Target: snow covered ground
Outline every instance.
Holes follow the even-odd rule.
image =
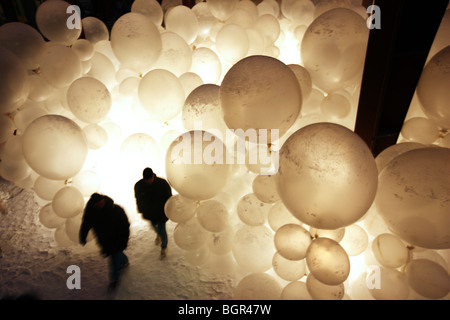
[[[108,294],[108,260],[101,256],[94,241],[89,242],[86,246],[61,247],[54,241],[54,229],[45,228],[39,221],[40,206],[35,202],[33,190],[22,189],[0,178],[0,198],[6,205],[6,210],[0,214],[0,299],[17,298],[23,295],[32,295],[36,298],[47,300],[105,300],[109,299],[134,300],[231,300],[236,283],[235,277],[202,267],[192,266],[187,260],[182,249],[178,248],[173,240],[173,231],[175,223],[168,221],[167,226],[169,237],[169,250],[167,258],[163,261],[159,260],[159,247],[154,245],[155,233],[144,223],[132,224],[129,245],[126,251],[131,264],[124,274],[121,283],[114,294]],[[66,281],[73,274],[66,271],[70,265],[76,265],[80,268],[81,280],[81,289],[68,289]]]

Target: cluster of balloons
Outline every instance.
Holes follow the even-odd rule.
[[[0,26],[0,109],[1,177],[25,188],[32,188],[41,207],[38,220],[45,226],[55,230],[55,241],[62,246],[76,245],[84,203],[93,192],[104,192],[126,207],[134,226],[142,221],[135,208],[133,186],[147,166],[168,180],[175,192],[165,205],[166,215],[176,225],[173,235],[175,244],[183,250],[190,264],[241,277],[235,288],[235,299],[440,299],[449,297],[450,229],[450,158],[448,96],[450,56],[449,45],[441,49],[428,61],[419,84],[415,101],[423,113],[407,120],[401,133],[403,140],[374,157],[364,142],[353,131],[368,34],[366,9],[358,1],[264,0],[216,0],[198,1],[191,9],[180,4],[164,8],[156,0],[135,0],[129,12],[117,19],[110,32],[102,21],[90,16],[81,20],[80,28],[69,27],[69,3],[60,0],[42,2],[35,14],[38,30],[17,21]]]

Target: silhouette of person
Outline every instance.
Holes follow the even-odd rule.
[[[166,228],[166,223],[168,219],[165,214],[164,207],[166,202],[172,195],[172,191],[170,186],[166,180],[156,176],[151,168],[146,167],[143,171],[143,178],[136,183],[134,187],[136,202],[138,211],[142,214],[144,219],[149,220],[157,235],[155,241],[155,245],[161,244],[160,260],[166,258],[167,252],[168,238]]]
[[[82,245],[86,245],[86,238],[90,230],[93,229],[98,243],[100,245],[102,254],[106,257],[109,257],[110,275],[109,291],[114,290],[118,284],[120,273],[129,263],[128,258],[123,251],[127,248],[130,232],[129,228],[130,224],[127,216],[123,208],[115,203],[110,197],[97,193],[93,193],[87,203],[83,215],[79,233],[79,240]]]

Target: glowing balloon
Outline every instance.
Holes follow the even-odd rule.
[[[342,119],[346,117],[350,114],[351,110],[351,104],[349,100],[343,95],[335,92],[329,94],[322,100],[321,105],[321,109],[322,113],[326,116],[326,118],[331,120]]]
[[[38,176],[35,181],[34,184],[34,191],[37,196],[45,200],[51,200],[55,197],[54,196],[59,190],[65,186],[65,182],[62,180],[55,180],[46,178],[42,176]]]
[[[81,33],[81,26],[78,28],[74,27],[74,28],[69,27],[71,21],[76,26],[77,19],[79,19],[81,23],[81,16],[69,8],[70,4],[65,1],[45,1],[37,8],[36,15],[36,23],[39,30],[47,39],[56,43],[60,43],[66,46],[70,45],[78,39]]]
[[[227,24],[217,33],[216,40],[216,48],[219,55],[222,59],[229,63],[233,64],[240,60],[246,56],[249,49],[249,40],[246,32],[244,28],[238,25],[234,24]]]
[[[305,103],[311,94],[312,88],[312,82],[311,77],[307,69],[302,66],[298,64],[289,64],[288,66],[294,73],[299,83],[302,94],[303,100]]]
[[[293,281],[286,285],[283,289],[280,296],[281,300],[312,300],[312,298],[308,291],[307,287],[305,282],[297,281]],[[267,0],[264,0],[262,3],[265,1]]]
[[[432,299],[439,299],[445,297],[450,291],[450,277],[447,271],[440,265],[430,260],[424,259],[416,259],[409,262],[405,268],[405,272],[408,282],[412,289],[424,297]]]
[[[312,238],[309,232],[301,226],[297,224],[286,224],[278,229],[275,234],[274,239],[274,243],[278,253],[286,259],[291,260],[300,260],[305,258],[308,248],[312,242]]]
[[[65,226],[64,224],[55,229],[54,238],[57,244],[62,247],[69,247],[75,245],[76,243],[71,240],[67,235]]]
[[[290,9],[290,16],[292,20],[293,20],[295,24],[308,25],[314,20],[314,11],[315,7],[314,3],[310,0],[299,0],[292,4],[291,8]]]
[[[440,129],[434,121],[427,118],[418,117],[414,117],[409,119],[404,122],[401,130],[401,134],[406,140],[419,143],[426,144],[431,144],[439,138]]]
[[[32,169],[41,175],[49,179],[60,180],[65,180],[77,174],[81,169],[87,156],[87,143],[84,135],[80,127],[73,121],[63,116],[57,115],[45,115],[35,120],[28,126],[23,135],[23,151],[25,159]]]
[[[45,42],[41,34],[34,28],[22,22],[11,22],[3,24],[0,28],[0,45],[12,51],[21,61],[24,65],[26,69],[33,70],[38,68],[41,60]]]
[[[450,149],[437,147],[415,149],[404,153],[391,160],[379,174],[379,187],[375,203],[378,211],[391,231],[410,244],[432,249],[443,249],[450,248],[450,231],[447,227],[450,223],[450,204],[448,200],[450,196],[450,169],[448,162],[450,155]]]
[[[216,137],[204,131],[189,131],[178,137],[169,147],[166,153],[166,172],[168,180],[172,187],[178,191],[178,193],[187,198],[194,200],[205,200],[213,197],[218,194],[225,185],[230,174],[230,169],[225,160],[226,155],[226,151],[222,141]]]
[[[362,253],[367,249],[369,240],[367,233],[362,227],[356,224],[354,224],[345,228],[345,233],[343,238],[340,242],[341,247],[342,246],[349,256],[356,256]]]
[[[28,97],[30,100],[39,102],[44,101],[51,96],[55,89],[49,84],[46,79],[39,74],[33,73],[28,76],[30,85],[30,89]]]
[[[230,0],[226,1],[216,0],[207,0],[206,2],[210,11],[211,11],[212,15],[218,19],[218,20],[225,21],[230,17],[236,6],[239,1],[240,0]]]
[[[91,149],[96,150],[101,148],[107,144],[108,140],[108,134],[106,130],[102,127],[100,125],[94,124],[90,124],[83,128],[83,131],[86,137],[87,141],[88,148]]]
[[[26,162],[22,159],[15,159],[7,157],[3,157],[0,166],[0,176],[9,181],[13,182],[20,181],[26,178],[30,175],[30,168]]]
[[[162,46],[162,51],[160,56],[155,64],[158,68],[167,70],[173,73],[178,77],[184,73],[189,71],[191,67],[192,61],[192,51],[185,40],[178,34],[174,32],[167,31],[161,34]]]
[[[191,219],[195,215],[197,207],[197,202],[189,199],[185,198],[178,194],[174,194],[166,201],[165,208],[165,213],[168,218],[172,221],[178,223],[185,222]]]
[[[205,231],[198,221],[199,220],[195,217],[185,222],[179,223],[175,228],[173,234],[174,240],[177,246],[184,250],[190,251],[197,250],[202,247],[205,243],[207,235],[207,231]]]
[[[164,17],[163,10],[159,2],[155,0],[134,0],[131,7],[131,12],[134,12],[139,13],[144,15],[152,21],[155,25],[156,26],[161,26]]]
[[[98,173],[92,170],[85,170],[77,174],[72,180],[72,186],[80,191],[84,197],[88,197],[94,193],[99,191],[101,184],[101,178]]]
[[[206,231],[213,232],[219,232],[224,231],[228,224],[228,211],[224,205],[220,202],[216,200],[207,200],[200,203],[197,209],[197,217],[199,222]]]
[[[145,73],[157,60],[161,54],[162,46],[161,36],[158,30],[151,20],[139,13],[134,12],[130,12],[121,16],[114,24],[111,31],[111,46],[115,55],[122,65],[141,73]]]
[[[274,203],[280,200],[277,190],[274,175],[257,175],[253,181],[252,186],[253,192],[258,199],[265,203]]]
[[[207,245],[211,252],[217,255],[223,255],[228,253],[232,250],[234,234],[234,228],[229,225],[223,231],[216,233],[209,233],[207,240]]]
[[[375,299],[380,300],[403,300],[407,299],[410,291],[408,281],[405,275],[396,269],[390,268],[380,267],[382,268],[374,268],[371,272],[367,274],[367,279],[374,279],[375,285],[368,287],[370,293]]]
[[[282,289],[280,285],[275,278],[268,274],[260,272],[256,273],[252,273],[246,276],[240,280],[235,289],[233,299],[240,300],[276,300],[280,299]]]
[[[310,24],[303,38],[301,46],[301,57],[305,67],[310,73],[313,83],[324,91],[329,92],[357,83],[360,79],[363,67],[368,37],[368,31],[365,20],[357,13],[352,10],[344,8],[338,8],[329,11],[318,17]]]
[[[15,114],[14,119],[14,124],[15,124],[17,129],[19,129],[23,133],[30,123],[31,123],[36,119],[40,117],[48,114],[48,112],[45,108],[37,106],[29,106],[31,107],[26,107],[22,108]]]
[[[0,47],[0,72],[2,75],[2,80],[0,84],[0,113],[4,114],[5,113],[11,112],[24,103],[27,98],[30,89],[28,77],[26,68],[19,58],[6,48]]]
[[[205,47],[200,47],[193,50],[192,55],[192,64],[190,70],[190,72],[194,73],[200,76],[204,84],[209,84],[207,83],[215,84],[218,82],[222,72],[222,65],[220,60],[218,56],[212,49]]]
[[[71,218],[79,214],[83,211],[85,202],[83,196],[80,191],[76,188],[71,186],[67,186],[60,189],[55,195],[52,202],[52,207],[56,215],[63,218]]]
[[[322,14],[330,10],[337,8],[346,8],[350,9],[352,8],[347,0],[323,0],[319,2],[321,3],[317,3],[314,9],[314,19],[321,15]]]
[[[192,10],[196,16],[198,21],[198,36],[201,38],[208,38],[209,36],[210,31],[212,27],[217,21],[217,20],[212,14],[206,2],[197,2],[192,8]]]
[[[180,82],[185,92],[185,96],[188,97],[189,95],[194,89],[203,84],[203,81],[201,77],[197,74],[193,72],[186,72],[179,77]]]
[[[306,253],[306,261],[308,268],[317,280],[325,284],[333,286],[343,283],[348,277],[350,270],[350,263],[348,255],[342,247],[334,240],[327,238],[316,238],[309,246]]]
[[[194,12],[188,7],[182,5],[178,5],[169,9],[166,13],[164,17],[165,26],[167,31],[170,31],[175,33],[182,37],[186,42],[188,44],[192,44],[196,38],[199,30],[198,21],[196,16]]]
[[[86,17],[81,20],[84,37],[94,45],[100,41],[109,40],[109,33],[108,29],[102,20],[95,17]]]
[[[401,142],[388,147],[378,154],[375,159],[376,164],[379,172],[381,172],[384,167],[392,160],[399,155],[408,151],[424,147],[426,146],[422,144],[417,142]]]
[[[276,232],[280,227],[286,224],[296,224],[301,225],[301,223],[298,219],[293,216],[285,206],[282,201],[278,201],[270,208],[268,216],[268,222],[272,230]]]
[[[377,236],[372,242],[371,248],[375,257],[380,264],[386,267],[394,268],[398,268],[402,266],[407,262],[409,258],[409,254],[408,250],[406,246],[397,236],[390,234],[385,233]]]
[[[77,118],[87,123],[91,123],[93,124],[98,123],[106,118],[111,108],[111,96],[109,91],[103,83],[96,79],[91,77],[83,77],[72,82],[67,92],[67,99],[70,109]]]
[[[0,115],[0,143],[3,143],[7,141],[12,135],[14,131],[15,127],[13,121],[6,115]]]
[[[425,66],[423,70],[417,86],[417,93],[422,109],[426,116],[432,120],[443,129],[450,129],[450,112],[447,107],[446,101],[448,101],[450,97],[450,93],[448,89],[450,82],[450,76],[447,71],[450,65],[450,45],[437,52]]]
[[[255,28],[260,31],[265,41],[266,46],[275,43],[279,36],[281,31],[280,24],[277,18],[270,14],[266,14],[258,17],[255,23]]]
[[[46,48],[44,51],[40,67],[41,74],[51,86],[58,88],[68,87],[73,81],[81,76],[82,72],[80,59],[76,53],[71,48],[57,44],[53,45],[47,44]]]
[[[181,112],[185,99],[185,92],[178,78],[172,72],[162,69],[156,69],[147,73],[141,80],[139,84],[138,91],[139,100],[143,108],[154,118],[161,121],[167,121],[173,119]]]
[[[73,217],[66,219],[65,224],[66,233],[69,238],[75,243],[79,243],[79,232],[82,221],[82,214],[79,214],[74,217]],[[89,235],[92,236],[91,232]],[[90,240],[93,238],[89,237],[91,238]]]
[[[293,71],[286,65],[277,59],[266,56],[252,56],[243,59],[231,67],[225,76],[220,87],[220,100],[225,122],[230,129],[241,129],[245,131],[249,129],[278,129],[280,138],[295,121],[300,112],[302,104],[302,95],[298,81]]]
[[[54,211],[52,207],[52,203],[48,203],[41,208],[39,212],[39,220],[42,225],[48,228],[57,228],[61,226],[65,223],[66,219],[64,218],[59,217]]]
[[[96,51],[90,61],[93,64],[89,71],[86,75],[95,78],[100,81],[111,91],[116,84],[115,78],[116,72],[113,62],[105,55],[101,53]]]
[[[268,213],[271,207],[271,205],[263,202],[257,198],[253,192],[242,197],[238,202],[236,210],[241,221],[248,225],[253,226],[257,226],[262,225],[267,222]]]
[[[72,48],[79,57],[81,61],[86,61],[93,57],[94,51],[94,47],[92,43],[85,39],[78,39],[73,43]]]
[[[337,242],[341,241],[345,235],[346,228],[340,228],[331,230],[321,229],[310,227],[309,231],[312,237],[315,238],[324,237],[329,238]]]
[[[315,277],[313,273],[309,273],[307,277],[306,282],[307,289],[309,293],[314,300],[342,300],[344,296],[345,292],[345,288],[343,283],[335,285],[328,285],[320,281]]]
[[[287,208],[301,221],[313,227],[321,229],[334,229],[352,224],[362,217],[370,207],[375,197],[378,183],[378,171],[372,154],[363,140],[351,130],[337,124],[329,123],[317,123],[303,127],[290,136],[283,145],[280,151],[280,167],[277,176],[277,182],[279,194]]]
[[[264,272],[272,267],[272,259],[275,252],[275,248],[273,242],[273,232],[265,226],[252,226],[244,225],[239,228],[236,231],[233,242],[232,251],[234,257],[239,266],[245,270],[251,272]]]

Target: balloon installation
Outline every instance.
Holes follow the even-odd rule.
[[[268,0],[199,1],[191,8],[176,3],[168,9],[155,0],[135,0],[130,11],[117,19],[110,30],[96,17],[81,17],[63,0],[43,1],[36,13],[37,29],[16,21],[0,26],[0,176],[24,189],[32,189],[41,208],[38,219],[44,227],[54,230],[54,241],[61,247],[77,247],[77,234],[85,202],[94,191],[107,194],[123,205],[134,225],[144,222],[136,210],[132,188],[146,165],[168,180],[174,192],[164,208],[170,223],[175,224],[173,239],[191,265],[236,277],[235,299],[449,299],[450,282],[450,146],[449,137],[450,37],[440,37],[440,47],[427,62],[408,116],[398,142],[375,157],[353,130],[369,30],[366,26],[367,10],[356,1]]]

